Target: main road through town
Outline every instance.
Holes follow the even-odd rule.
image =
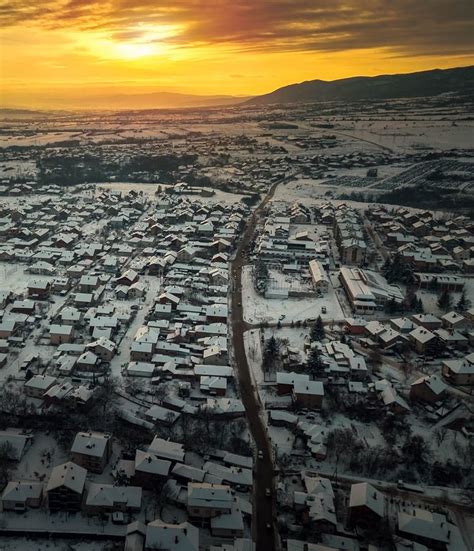
[[[234,258],[231,264],[232,290],[230,319],[232,327],[234,358],[237,369],[241,398],[245,409],[250,431],[260,456],[256,458],[254,481],[253,531],[257,551],[274,551],[276,540],[274,526],[275,517],[274,512],[274,478],[275,474],[272,453],[272,449],[263,415],[263,409],[259,400],[258,391],[254,386],[245,352],[244,337],[244,332],[249,328],[243,318],[242,293],[242,268],[245,263],[245,259],[255,235],[257,224],[268,203],[272,198],[278,185],[291,177],[287,177],[272,185],[264,199],[254,211],[248,222],[239,244]],[[267,497],[267,488],[272,493]]]

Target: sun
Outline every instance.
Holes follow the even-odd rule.
[[[149,43],[119,43],[117,44],[113,44],[111,47],[118,58],[126,60],[133,60],[165,52],[165,48],[155,44]]]
[[[89,34],[84,45],[97,56],[105,59],[131,61],[153,56],[160,56],[172,51],[174,47],[170,40],[179,34],[181,27],[177,25],[146,25],[140,24],[123,29],[123,34],[133,37],[127,40],[117,40],[114,35],[94,34]],[[84,42],[84,35],[81,40]]]

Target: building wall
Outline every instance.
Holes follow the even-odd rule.
[[[319,409],[322,407],[323,400],[323,396],[313,395],[308,395],[298,394],[294,393],[294,400],[303,406],[301,407]]]
[[[410,392],[410,399],[414,400],[418,400],[430,403],[436,402],[439,398],[439,396],[436,396],[429,388],[426,384],[422,383],[423,384],[418,384],[411,387]]]
[[[51,511],[75,512],[81,510],[82,495],[74,492],[65,487],[61,487],[48,492],[48,506]]]

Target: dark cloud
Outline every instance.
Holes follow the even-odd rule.
[[[474,45],[473,36],[474,11],[471,0],[338,0],[171,0],[167,3],[154,0],[70,0],[59,2],[44,0],[12,0],[0,7],[0,25],[5,26],[23,23],[35,23],[47,28],[71,27],[106,31],[117,41],[140,39],[136,26],[158,24],[182,25],[183,29],[172,41],[179,46],[191,46],[197,44],[227,44],[239,49],[261,51],[339,51],[365,48],[384,47],[399,55],[441,55],[472,54]]]

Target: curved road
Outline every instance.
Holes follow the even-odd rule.
[[[230,318],[232,326],[234,358],[237,369],[241,398],[245,409],[250,431],[258,450],[262,452],[262,459],[256,459],[255,466],[253,528],[257,551],[271,551],[275,549],[274,510],[274,499],[265,495],[266,488],[270,489],[274,497],[274,469],[271,444],[262,415],[263,409],[259,400],[257,391],[254,387],[245,351],[244,334],[248,327],[243,318],[242,295],[242,268],[245,263],[244,253],[248,250],[254,237],[257,224],[266,206],[273,196],[278,185],[288,180],[290,176],[285,178],[273,184],[264,199],[254,211],[243,234],[236,251],[235,257],[231,264],[231,271],[232,281],[231,314]]]

